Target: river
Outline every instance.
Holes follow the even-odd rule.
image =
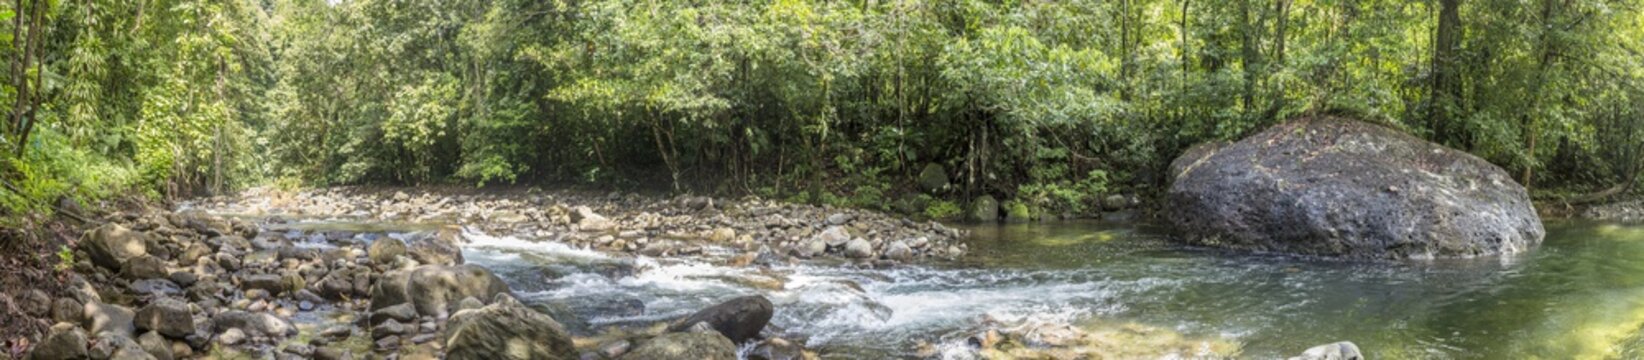
[[[1090,222],[968,226],[970,254],[959,260],[876,269],[829,261],[767,267],[736,267],[720,265],[737,253],[728,250],[672,259],[621,256],[467,230],[466,261],[494,269],[524,301],[560,318],[578,336],[592,336],[605,328],[639,328],[676,318],[735,296],[760,293],[777,305],[771,327],[829,358],[975,358],[968,340],[986,323],[1018,328],[1046,324],[1071,326],[1109,339],[1091,354],[1109,357],[1197,357],[1282,358],[1318,344],[1353,340],[1372,359],[1638,358],[1644,352],[1644,227],[1568,221],[1549,222],[1546,243],[1530,252],[1500,257],[1419,262],[1349,262],[1197,249],[1168,242],[1165,229],[1143,224]],[[359,231],[408,231],[429,228],[417,225],[341,224]]]

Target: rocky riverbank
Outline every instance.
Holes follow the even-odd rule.
[[[534,241],[549,241],[606,252],[659,256],[693,255],[709,247],[734,249],[765,261],[823,258],[842,259],[865,264],[886,265],[901,262],[947,259],[962,257],[967,248],[956,241],[966,233],[934,221],[918,222],[899,216],[854,209],[837,209],[750,198],[729,199],[694,196],[658,197],[616,192],[603,194],[569,191],[512,190],[477,192],[471,189],[385,189],[333,188],[292,192],[258,188],[235,196],[200,200],[184,207],[259,218],[277,223],[295,219],[344,219],[357,221],[446,224],[475,228],[491,234],[513,236]]]
[[[236,196],[185,203],[178,211],[144,207],[95,218],[63,260],[66,290],[55,296],[36,289],[12,296],[28,314],[52,325],[24,358],[32,359],[312,358],[593,359],[733,359],[741,350],[747,358],[784,359],[814,358],[816,354],[765,329],[774,310],[769,300],[758,296],[737,298],[686,317],[645,329],[619,331],[588,338],[573,338],[559,319],[514,300],[514,291],[489,269],[463,262],[466,231],[485,231],[628,256],[689,257],[709,251],[741,253],[728,261],[745,266],[761,263],[794,263],[813,259],[869,266],[954,258],[964,254],[964,246],[953,244],[964,232],[932,222],[922,223],[866,211],[829,209],[748,199],[728,200],[701,197],[651,198],[638,195],[524,192],[470,193],[427,191],[332,189],[293,193],[259,190]],[[416,223],[428,230],[413,232],[302,229],[294,224],[323,223],[342,219],[366,223]]]

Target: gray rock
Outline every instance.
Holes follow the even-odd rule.
[[[145,279],[132,282],[130,287],[132,292],[140,295],[149,296],[174,296],[182,294],[183,290],[175,283],[166,279],[150,278],[152,279]]]
[[[482,299],[492,299],[498,294],[510,293],[508,285],[487,269],[476,265],[436,266],[420,266],[411,272],[407,280],[406,287],[410,302],[421,315],[442,318],[447,317],[461,299],[471,297]]]
[[[751,349],[746,355],[748,360],[801,360],[806,358],[803,347],[790,341],[780,338],[770,338],[760,342]]]
[[[898,241],[889,245],[884,252],[884,257],[889,259],[901,261],[907,261],[913,259],[915,253],[909,246],[902,242]]]
[[[1322,345],[1307,349],[1299,356],[1289,358],[1289,360],[1364,360],[1365,358],[1360,351],[1356,344],[1346,341]]]
[[[603,216],[594,212],[589,208],[585,206],[580,206],[573,209],[573,219],[577,224],[579,229],[583,231],[596,232],[604,232],[614,229],[615,223]]]
[[[950,180],[945,168],[938,164],[932,163],[926,165],[919,174],[919,184],[922,190],[933,194],[945,188],[949,184]]]
[[[315,360],[352,360],[353,358],[351,351],[329,347],[320,347],[315,349],[313,356]]]
[[[564,328],[552,318],[523,306],[507,295],[496,296],[492,304],[480,309],[460,311],[448,321],[444,341],[448,359],[456,360],[501,359],[578,359],[578,354]]]
[[[168,298],[163,298],[151,302],[138,310],[135,316],[135,323],[139,329],[150,330],[171,338],[182,338],[194,332],[195,328],[192,315],[186,303],[179,300]]]
[[[94,358],[104,358],[110,360],[155,360],[154,356],[150,354],[135,341],[128,336],[116,333],[104,333],[98,336],[98,341],[91,351]],[[108,354],[108,357],[103,357],[98,354]]]
[[[1104,211],[1115,211],[1122,210],[1129,207],[1130,203],[1129,199],[1122,195],[1115,194],[1104,197],[1101,203]]]
[[[401,322],[410,322],[416,320],[417,312],[411,303],[402,303],[402,304],[385,307],[372,312],[368,322],[372,325],[379,324],[389,320]]]
[[[50,328],[48,333],[26,358],[34,360],[51,360],[84,359],[88,357],[88,337],[85,331],[72,323],[58,323]]]
[[[85,314],[83,304],[71,298],[64,297],[53,300],[52,307],[52,320],[56,322],[65,322],[77,324],[83,321]]]
[[[279,294],[285,292],[289,286],[280,275],[270,274],[259,274],[242,277],[241,288],[249,290],[254,289],[267,291],[270,294]]]
[[[759,332],[768,324],[774,313],[774,307],[770,301],[762,296],[755,295],[735,298],[699,311],[670,325],[667,331],[674,332],[685,331],[699,324],[703,324],[723,335],[735,343],[739,344],[758,336]]]
[[[375,339],[380,339],[384,337],[395,335],[403,335],[408,333],[408,328],[403,324],[392,319],[388,319],[377,325],[371,329],[371,336]]]
[[[135,313],[129,309],[121,306],[94,302],[84,305],[85,317],[90,334],[97,336],[106,332],[110,332],[122,335],[129,339],[135,332],[134,319]]]
[[[821,239],[812,238],[801,243],[793,250],[798,257],[809,258],[822,255],[826,252],[827,244]]]
[[[36,289],[31,289],[19,295],[16,300],[17,307],[25,314],[37,317],[43,317],[50,314],[52,303],[52,298],[43,291]]]
[[[171,343],[159,334],[155,332],[151,331],[139,336],[136,342],[143,351],[157,360],[171,360],[175,358],[174,354],[171,348]]]
[[[971,202],[967,215],[967,219],[971,221],[986,222],[991,222],[998,221],[999,217],[999,202],[991,196],[987,195],[983,195],[978,197]]]
[[[419,239],[408,243],[407,254],[413,259],[424,265],[459,265],[465,263],[456,234],[459,230],[441,230],[437,236]]]
[[[247,337],[246,333],[242,330],[238,328],[230,328],[217,335],[216,340],[223,345],[232,346],[237,345],[245,341]]]
[[[368,249],[368,257],[373,264],[381,266],[384,265],[391,265],[400,256],[406,255],[407,251],[407,247],[402,240],[386,237],[373,241]]]
[[[1525,189],[1500,168],[1470,154],[1443,147],[1383,126],[1339,118],[1304,118],[1277,125],[1237,143],[1199,145],[1176,159],[1171,166],[1173,182],[1167,196],[1167,216],[1186,241],[1203,245],[1246,250],[1360,258],[1420,258],[1459,257],[1523,251],[1540,243],[1546,233]]]
[[[240,330],[244,334],[250,336],[281,337],[296,335],[298,329],[287,321],[269,313],[256,313],[237,310],[230,310],[211,317],[212,327],[217,332],[222,333],[231,330]]]
[[[820,241],[830,247],[836,247],[843,246],[852,239],[851,234],[844,228],[840,226],[831,226],[814,236],[813,238]]]
[[[115,271],[119,271],[127,260],[148,254],[146,242],[143,234],[115,224],[107,224],[93,230],[81,239],[80,246],[96,265]]]
[[[711,332],[677,332],[657,336],[643,342],[620,358],[624,360],[733,360],[737,358],[735,345],[727,338],[717,333]]]
[[[862,238],[856,238],[847,243],[844,248],[844,254],[848,257],[861,259],[864,258],[870,258],[874,256],[874,251],[872,243]]]
[[[828,216],[826,220],[831,225],[843,225],[850,222],[854,218],[850,214],[842,213],[836,213]]]

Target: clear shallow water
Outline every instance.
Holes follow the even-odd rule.
[[[919,342],[933,343],[943,357],[965,358],[964,342],[984,316],[1008,325],[1029,322],[1067,323],[1093,330],[1109,324],[1139,324],[1170,330],[1189,339],[1234,342],[1242,348],[1239,358],[1277,358],[1296,354],[1310,346],[1342,340],[1355,341],[1371,358],[1566,359],[1639,358],[1644,350],[1644,227],[1577,223],[1550,223],[1547,242],[1527,253],[1503,257],[1408,263],[1339,262],[1223,252],[1183,247],[1166,242],[1160,229],[1130,224],[1058,223],[972,228],[971,252],[964,261],[887,269],[869,269],[833,264],[762,268],[717,266],[729,251],[691,260],[624,259],[550,243],[540,243],[468,232],[467,260],[496,270],[527,303],[580,318],[571,328],[587,334],[606,326],[644,326],[676,318],[731,297],[762,293],[776,304],[774,327],[833,358],[913,357]]]

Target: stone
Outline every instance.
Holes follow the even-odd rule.
[[[740,344],[757,337],[759,333],[768,324],[774,313],[774,305],[763,296],[753,295],[735,298],[699,311],[670,325],[668,331],[673,332],[684,331],[700,323],[705,325],[723,335],[735,343]]]
[[[1006,212],[1005,217],[1005,222],[1010,223],[1024,223],[1029,222],[1035,219],[1034,215],[1028,205],[1019,201],[1010,201],[1004,207]]]
[[[803,347],[790,341],[780,338],[770,338],[760,342],[745,354],[748,360],[804,360],[806,357]]]
[[[736,238],[736,232],[734,229],[727,227],[720,227],[713,230],[708,237],[709,241],[717,243],[721,243],[728,242]]]
[[[81,323],[85,315],[83,304],[72,298],[64,297],[53,300],[51,314],[52,320],[56,322]]]
[[[50,328],[46,336],[34,348],[25,359],[35,360],[51,360],[84,359],[88,357],[88,337],[85,331],[71,323],[57,323]]]
[[[737,360],[735,345],[726,337],[714,332],[677,332],[657,336],[643,342],[619,358],[625,360]]]
[[[170,338],[182,338],[194,332],[195,328],[193,318],[187,303],[176,299],[168,298],[163,298],[151,302],[138,310],[135,316],[136,326],[140,329],[153,331]]]
[[[931,163],[924,166],[918,176],[918,183],[921,189],[928,193],[936,193],[942,190],[948,186],[950,181],[945,168],[939,164]]]
[[[1546,233],[1525,189],[1505,171],[1476,156],[1431,143],[1384,126],[1337,117],[1315,117],[1289,121],[1235,143],[1197,145],[1171,163],[1172,184],[1167,193],[1166,216],[1185,241],[1201,245],[1242,250],[1353,258],[1387,259],[1464,257],[1521,252],[1540,243]]]
[[[17,297],[16,301],[18,309],[25,314],[37,317],[43,317],[49,315],[52,308],[52,298],[43,291],[36,289],[31,289],[24,292]]]
[[[1129,207],[1130,203],[1129,199],[1123,195],[1113,194],[1114,195],[1109,195],[1103,198],[1101,204],[1104,211],[1118,211]]]
[[[844,227],[838,226],[830,226],[812,238],[818,240],[830,247],[836,247],[843,246],[852,239],[851,234]]]
[[[211,317],[212,328],[220,333],[232,330],[239,330],[244,334],[250,336],[279,337],[296,335],[298,329],[287,321],[269,313],[257,313],[238,310],[229,310]]]
[[[166,269],[164,261],[152,256],[144,255],[131,258],[125,262],[120,270],[119,274],[121,278],[132,280],[137,280],[155,278],[167,278],[169,274]]]
[[[403,241],[394,238],[384,237],[373,241],[368,249],[368,257],[372,264],[381,266],[390,265],[399,257],[407,254],[407,247]]]
[[[409,257],[424,265],[460,265],[465,262],[459,245],[452,235],[420,239],[409,243],[407,251]],[[450,233],[446,229],[442,233]]]
[[[147,296],[174,296],[182,294],[183,290],[175,283],[166,279],[152,279],[145,279],[132,282],[130,287],[131,291],[137,294]]]
[[[874,249],[872,243],[862,238],[856,238],[847,243],[844,248],[844,254],[848,257],[861,259],[874,257]]]
[[[106,332],[116,333],[129,338],[135,333],[134,319],[135,313],[128,308],[120,306],[93,302],[84,306],[85,317],[90,334],[97,336]]]
[[[101,358],[109,360],[155,360],[154,356],[150,354],[135,341],[132,338],[122,334],[114,333],[104,333],[99,335],[96,343],[90,352],[94,354],[93,358]],[[103,357],[98,354],[108,354],[108,357]]]
[[[391,320],[401,322],[410,322],[416,320],[417,314],[416,310],[411,303],[404,303],[383,308],[372,312],[369,318],[369,324],[374,325],[379,324]]]
[[[999,203],[992,196],[984,195],[976,198],[972,201],[967,212],[967,220],[981,222],[993,222],[999,220]]]
[[[826,219],[829,225],[844,225],[850,222],[854,218],[850,214],[842,213],[837,213],[829,215]]]
[[[461,311],[449,319],[443,341],[448,360],[508,359],[522,360],[533,359],[578,359],[578,354],[564,328],[552,318],[522,305],[508,295],[497,295],[492,304],[480,309]]]
[[[93,230],[81,238],[80,246],[87,254],[94,264],[113,271],[119,271],[127,260],[148,254],[146,241],[142,233],[135,232],[118,224],[106,224]]]
[[[492,299],[498,294],[510,293],[507,284],[486,268],[474,265],[440,266],[429,265],[420,267],[412,271],[407,279],[406,288],[410,302],[419,314],[443,319],[454,309],[458,302],[467,297],[482,299]]]
[[[1308,349],[1299,356],[1287,358],[1290,360],[1362,360],[1366,359],[1354,342],[1340,342],[1316,346]]]
[[[827,246],[826,242],[820,239],[813,238],[800,243],[794,250],[795,254],[800,257],[806,258],[810,258],[822,255],[826,252]]]
[[[315,360],[352,360],[353,358],[351,351],[329,347],[319,347],[312,353]]]
[[[909,246],[902,242],[898,241],[891,244],[887,247],[883,254],[885,258],[900,261],[908,261],[913,259],[915,254],[913,250]]]
[[[171,346],[171,342],[166,339],[156,332],[150,331],[139,336],[136,341],[140,348],[145,352],[157,360],[171,360],[175,358]]]
[[[260,274],[242,277],[241,288],[249,290],[254,289],[266,291],[270,294],[279,294],[285,292],[288,288],[288,284],[279,275],[271,274]]]
[[[603,216],[594,212],[589,208],[585,206],[580,206],[573,209],[573,219],[581,231],[596,232],[605,232],[614,229],[615,223]]]
[[[389,319],[375,326],[371,330],[371,336],[376,339],[380,339],[387,336],[398,335],[403,335],[408,333],[408,328],[403,324],[392,319]]]
[[[245,341],[247,336],[243,330],[236,328],[230,328],[217,335],[216,340],[223,345],[232,346],[237,345]]]

